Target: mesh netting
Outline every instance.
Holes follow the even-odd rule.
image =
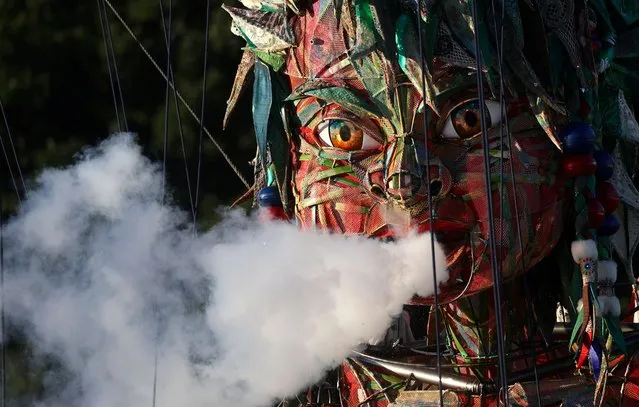
[[[437,43],[434,54],[443,62],[452,66],[456,66],[471,69],[475,69],[475,58],[462,48],[462,47],[453,37],[447,24],[444,22],[439,25],[437,36]]]

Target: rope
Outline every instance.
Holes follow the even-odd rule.
[[[106,60],[110,86],[114,105],[117,124],[118,124],[118,130],[122,131],[121,123],[120,121],[118,103],[114,83],[113,74],[111,68],[111,61],[107,43],[107,37],[105,29],[105,24],[103,20],[103,13],[102,4],[101,0],[97,0],[99,16],[100,23],[104,45]]]
[[[190,106],[185,100],[177,88],[176,91],[177,96],[189,113],[202,128],[204,132],[215,146],[246,188],[250,188],[250,184],[246,180],[216,139],[213,136],[210,132],[203,124]],[[140,48],[163,78],[168,81],[167,76],[163,71],[155,60],[140,41],[109,0],[104,0],[116,17]],[[169,85],[174,86],[171,82]]]
[[[482,68],[481,53],[481,47],[479,35],[478,0],[473,0],[472,5],[472,16],[475,28],[475,38],[477,85],[477,89],[481,107],[480,114],[483,143],[485,186],[486,191],[489,223],[491,265],[493,278],[494,304],[496,315],[497,344],[499,361],[499,387],[505,391],[500,391],[500,400],[503,396],[503,404],[509,407],[509,400],[507,394],[508,387],[503,326],[502,313],[501,289],[502,283],[501,264],[497,264],[497,252],[495,239],[496,235],[495,231],[492,195],[492,183],[490,173],[490,156],[488,146],[489,142],[488,138]]]
[[[5,407],[7,404],[7,396],[6,391],[7,387],[6,382],[6,345],[5,310],[4,269],[4,229],[3,224],[4,220],[2,204],[3,206],[3,197],[2,188],[0,188],[0,377],[0,383],[2,394],[1,407]]]
[[[202,149],[203,143],[203,127],[205,107],[205,100],[207,80],[206,71],[207,73],[209,32],[210,8],[210,0],[207,0],[206,7],[205,39],[204,52],[204,62],[202,82],[202,96],[201,101],[200,122],[198,146],[197,171],[196,174],[195,200],[194,215],[194,224],[196,220],[199,206],[199,196],[201,176]]]
[[[188,193],[194,228],[195,226],[195,209],[190,179],[189,170],[184,141],[184,134],[179,105],[176,90],[174,72],[172,66],[172,61],[169,60],[168,65],[168,75],[173,93],[179,132],[186,179]],[[165,42],[167,49],[167,51],[171,49],[169,44],[171,33],[167,32],[167,28],[165,22],[164,11],[162,1],[159,1],[161,18]],[[167,139],[165,142],[165,152],[168,144],[168,134],[164,134]],[[169,23],[169,32],[171,29],[171,20]],[[169,17],[172,21],[171,11]],[[168,115],[168,108],[165,113]]]
[[[100,23],[103,39],[109,79],[114,104],[116,119],[118,126],[118,130],[121,132],[124,126],[125,131],[128,131],[128,125],[125,111],[123,95],[114,50],[109,20],[104,0],[97,0]],[[118,97],[122,112],[122,121],[121,123],[118,103]],[[112,68],[111,61],[113,61],[113,66]]]
[[[163,75],[166,82],[165,97],[164,127],[163,142],[163,156],[162,179],[162,205],[165,205],[166,181],[167,155],[168,145],[169,113],[170,90],[175,88],[173,83],[167,75]],[[165,29],[165,36],[167,56],[167,67],[166,71],[170,76],[171,70],[171,47],[172,43],[171,39],[172,33],[172,0],[169,0],[169,15],[168,34]],[[165,23],[163,11],[162,0],[158,0],[160,8],[162,22],[163,28]]]
[[[7,163],[8,170],[10,174],[11,180],[17,195],[18,201],[21,207],[22,202],[14,175],[10,165],[9,160],[6,149],[5,148],[4,142],[2,137],[0,137],[0,146],[3,152],[5,159]]]
[[[111,55],[111,59],[113,63],[114,74],[121,106],[122,112],[122,117],[125,131],[129,131],[125,108],[123,95],[117,62],[115,55],[112,37],[111,25],[110,24],[106,7],[103,0],[103,7],[104,19],[109,47],[109,51]]]
[[[497,47],[500,82],[500,109],[502,117],[500,133],[500,144],[501,162],[503,163],[504,159],[503,148],[504,144],[503,140],[505,132],[508,142],[509,150],[514,152],[512,136],[510,132],[509,124],[505,100],[503,62],[504,30],[505,10],[504,4],[501,4],[501,15],[499,31],[495,19],[495,37],[499,39],[499,46]],[[524,253],[523,240],[518,200],[516,195],[517,187],[517,182],[514,171],[513,161],[509,159],[509,166],[512,190],[515,195],[514,201],[515,223],[517,229],[518,247],[521,254],[522,274],[523,285],[525,298],[529,301],[532,300],[530,288],[528,280],[524,274],[526,271],[526,261]],[[527,319],[529,343],[531,347],[531,362],[533,366],[533,370],[535,382],[537,404],[541,407],[541,393],[537,365],[537,351],[534,342],[533,328],[534,324],[530,310],[527,310],[526,315]],[[501,169],[500,197],[503,199],[503,189],[504,169],[502,164]],[[493,16],[496,16],[495,7],[495,1],[491,0],[491,4]],[[502,211],[504,206],[502,200],[500,207]]]
[[[164,128],[163,141],[163,159],[162,174],[161,205],[165,206],[166,192],[167,156],[168,144],[169,110],[170,90],[176,88],[169,77],[171,74],[172,16],[172,0],[169,0],[168,29],[165,27],[165,23],[162,0],[158,0],[163,28],[167,54],[166,71],[169,76],[163,75],[166,81],[165,96]],[[156,317],[157,328],[154,346],[154,363],[152,395],[152,407],[156,407],[157,393],[158,363],[160,327],[160,319],[157,304],[154,304]]]
[[[422,73],[422,87],[423,93],[422,97],[424,108],[424,113],[423,117],[424,125],[424,138],[426,162],[426,185],[429,216],[430,239],[431,247],[432,269],[434,292],[434,301],[435,337],[437,353],[436,362],[436,366],[439,383],[438,387],[440,406],[444,407],[442,384],[441,364],[441,355],[439,329],[439,296],[437,282],[437,276],[435,254],[435,235],[434,224],[432,215],[433,201],[432,192],[430,186],[431,182],[430,165],[430,153],[428,135],[428,110],[426,104],[426,79],[425,77],[426,65],[424,53],[422,26],[422,1],[418,0],[417,14],[420,57],[420,62]]]
[[[28,193],[19,162],[16,151],[13,141],[12,135],[6,114],[4,108],[3,103],[0,97],[0,112],[2,115],[7,135],[12,151],[20,181],[21,181],[23,191],[25,198],[28,198]],[[0,137],[0,144],[7,163],[7,167],[14,187],[15,188],[19,204],[21,205],[22,201],[17,184],[16,180],[14,176],[5,146],[4,142],[2,137]]]

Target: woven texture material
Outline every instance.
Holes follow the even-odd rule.
[[[410,318],[401,321],[380,343],[380,347],[402,346],[414,339],[428,339],[431,356],[434,351],[446,356],[444,362],[463,377],[496,383],[499,357],[506,358],[506,369],[527,379],[503,389],[513,405],[535,405],[538,397],[544,405],[581,405],[605,397],[631,406],[638,396],[632,380],[637,369],[633,346],[627,358],[621,358],[625,344],[618,316],[604,315],[597,298],[596,261],[617,261],[621,270],[606,298],[622,294],[619,308],[628,309],[629,294],[636,279],[633,273],[633,257],[639,244],[639,195],[634,177],[638,169],[639,125],[633,112],[639,106],[639,8],[633,3],[614,0],[242,0],[251,10],[230,10],[235,31],[247,40],[262,94],[254,95],[254,121],[261,160],[256,168],[257,187],[277,185],[290,218],[301,228],[393,240],[413,232],[434,232],[447,254],[449,280],[440,286],[437,308],[432,298],[412,298]],[[346,359],[339,369],[341,406],[439,405],[439,393],[433,386],[378,371],[356,359]],[[464,392],[444,392],[445,405],[498,406],[497,393],[473,396]],[[555,311],[559,301],[576,323],[572,338],[553,336]],[[586,262],[573,257],[570,250],[573,240],[591,241],[598,256]],[[534,364],[549,369],[538,389],[527,381]],[[585,379],[574,381],[569,349],[579,354],[577,365]],[[504,292],[499,305],[492,290],[500,278]],[[504,354],[498,355],[498,339],[505,338]],[[599,187],[609,185],[610,196],[600,196]],[[431,349],[438,334],[442,344],[440,349]],[[622,221],[617,234],[614,214]],[[272,109],[263,108],[265,100],[272,102]],[[432,356],[423,366],[435,366]],[[497,332],[502,321],[505,332]]]

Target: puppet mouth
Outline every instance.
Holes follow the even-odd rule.
[[[472,227],[472,226],[460,221],[445,219],[433,218],[422,221],[418,224],[414,224],[409,227],[404,227],[392,225],[385,225],[369,237],[387,241],[394,241],[407,236],[413,233],[422,234],[433,231],[438,242],[457,242],[466,238]]]
[[[420,223],[417,228],[417,232],[420,233],[434,232],[436,234],[441,234],[443,237],[448,236],[451,238],[467,234],[471,230],[471,226],[463,222],[455,220],[435,218],[431,219],[427,219],[421,222]]]

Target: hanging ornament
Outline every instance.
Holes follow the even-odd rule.
[[[597,167],[597,163],[591,154],[585,154],[583,155],[574,155],[564,156],[562,163],[562,168],[565,175],[573,178],[579,176],[591,175],[595,173]]]
[[[616,37],[612,34],[605,38],[601,45],[600,52],[600,60],[598,68],[599,73],[602,73],[609,68],[614,57],[615,51]]]
[[[571,248],[571,253],[574,260],[578,265],[582,276],[583,285],[594,282],[596,263],[598,259],[598,251],[597,246],[594,240],[589,239],[587,240],[583,240],[573,241]]]
[[[588,226],[593,229],[599,228],[602,224],[605,218],[606,213],[603,205],[599,201],[595,199],[591,199],[588,203]]]
[[[597,185],[596,190],[597,200],[601,203],[605,210],[607,214],[613,213],[619,205],[620,201],[620,197],[615,188],[611,183],[607,182],[602,182]]]
[[[605,150],[601,149],[594,152],[593,156],[597,164],[597,169],[595,175],[599,181],[607,181],[612,177],[614,169],[614,159],[612,155]]]
[[[576,155],[587,154],[593,151],[595,145],[596,137],[593,127],[585,123],[574,122],[567,125],[562,131],[559,136],[561,140],[563,151],[568,154],[572,154]]]
[[[589,350],[592,344],[593,334],[592,330],[593,324],[591,320],[591,305],[593,301],[591,294],[591,284],[594,283],[596,274],[596,266],[598,259],[598,251],[596,241],[589,239],[587,240],[579,240],[573,241],[571,248],[571,252],[573,259],[578,266],[582,279],[582,294],[581,305],[573,331],[570,343],[573,350],[581,349],[578,354],[577,367],[580,367],[584,363],[588,356]]]
[[[260,219],[264,221],[277,220],[287,220],[288,218],[282,206],[280,195],[276,186],[269,186],[260,190],[257,196],[257,201],[260,208],[259,215]]]
[[[621,308],[619,299],[616,297],[615,292],[614,285],[617,279],[617,263],[611,260],[599,261],[597,268],[597,272],[598,276],[597,280],[597,297],[599,306],[598,310],[600,315],[610,315],[615,317],[619,317]]]
[[[610,213],[606,215],[604,220],[600,227],[597,229],[597,233],[601,236],[610,236],[616,233],[620,229],[620,224],[618,219],[615,214]]]

